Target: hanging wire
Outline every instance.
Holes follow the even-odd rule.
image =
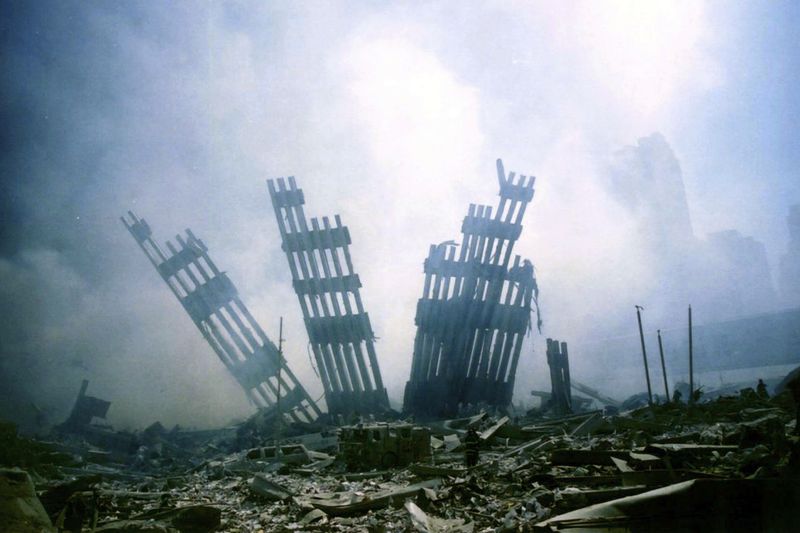
[[[310,340],[307,344],[307,350],[309,361],[309,362],[317,377],[321,379],[320,375],[314,362],[313,358],[311,354],[311,344]]]

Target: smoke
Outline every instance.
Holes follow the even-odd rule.
[[[735,38],[748,35],[745,15],[702,2],[520,3],[507,1],[472,7],[458,3],[414,6],[235,3],[44,3],[11,5],[3,15],[3,190],[0,253],[2,384],[11,388],[0,414],[9,417],[31,401],[52,411],[54,420],[66,413],[83,376],[91,380],[89,393],[113,401],[108,417],[115,426],[143,426],[158,419],[167,425],[218,425],[251,412],[243,395],[117,219],[130,208],[148,220],[160,242],[191,226],[233,281],[261,326],[276,340],[279,317],[284,316],[289,364],[316,397],[322,389],[307,356],[306,337],[266,190],[265,179],[293,175],[305,192],[309,216],[341,214],[353,237],[352,254],[378,341],[378,354],[391,399],[399,404],[410,367],[415,304],[422,287],[422,264],[428,245],[457,237],[469,202],[493,204],[497,195],[494,160],[502,156],[508,170],[539,177],[517,252],[536,264],[547,334],[568,340],[629,321],[633,305],[660,291],[652,256],[639,246],[639,218],[619,203],[607,176],[608,158],[618,149],[658,129],[674,146],[683,167],[697,235],[734,226],[763,239],[776,256],[784,216],[778,209],[769,225],[749,205],[720,228],[708,213],[715,207],[712,191],[720,191],[726,206],[746,204],[705,161],[731,157],[723,140],[709,143],[710,157],[691,133],[699,109],[728,90]],[[516,390],[519,399],[545,375],[542,338],[527,339]],[[786,180],[769,185],[797,199],[798,190]],[[589,380],[594,367],[588,361],[577,369]],[[746,191],[754,176],[736,176]]]

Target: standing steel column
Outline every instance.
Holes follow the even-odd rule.
[[[694,376],[693,367],[693,339],[692,316],[692,309],[690,304],[688,310],[688,339],[689,361],[689,393],[688,404],[693,405],[695,401]]]
[[[374,344],[374,334],[360,295],[361,280],[355,272],[349,250],[350,238],[348,229],[336,214],[333,226],[328,217],[310,219],[310,228],[304,213],[304,195],[292,176],[287,180],[268,180],[268,187],[282,241],[282,248],[286,255],[312,349],[323,385],[330,414],[378,413],[389,409],[388,397],[381,376]]]
[[[648,363],[642,325],[641,314],[642,307],[637,305],[636,306],[637,318],[642,350],[644,367],[646,378],[648,397],[648,405],[652,406],[653,404],[651,385]]]
[[[662,340],[660,329],[657,332],[658,341],[660,358],[663,378],[665,390],[665,403],[670,403],[670,396],[666,371]]]
[[[187,228],[185,237],[178,235],[176,239],[181,249],[168,241],[169,255],[165,254],[152,238],[152,232],[147,222],[128,211],[128,217],[121,217],[122,222],[220,359],[244,389],[249,399],[259,408],[273,408],[280,398],[288,417],[297,422],[310,422],[319,417],[321,412],[280,356],[278,349],[266,335],[240,299],[238,292],[226,273],[220,271],[208,255],[206,245]]]
[[[462,224],[462,239],[460,247],[451,241],[431,246],[424,267],[425,280],[422,297],[418,302],[415,322],[417,326],[411,375],[405,390],[404,411],[425,417],[454,416],[463,406],[484,404],[504,408],[510,403],[523,339],[530,327],[531,305],[536,303],[538,292],[532,263],[515,256],[512,264],[512,249],[522,230],[521,222],[528,204],[533,199],[535,178],[522,176],[515,183],[513,171],[507,176],[500,159],[497,163],[500,202],[496,208],[471,204]]]
[[[571,384],[569,367],[568,348],[566,342],[561,342],[548,338],[546,355],[551,377],[551,394],[549,406],[557,415],[565,415],[572,412]]]

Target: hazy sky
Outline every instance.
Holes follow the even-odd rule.
[[[695,234],[734,228],[765,243],[773,269],[786,246],[788,205],[800,202],[800,149],[794,128],[800,120],[799,4],[795,2],[705,2],[699,1],[334,3],[213,2],[5,2],[0,12],[2,144],[0,214],[0,385],[13,391],[0,404],[0,416],[12,416],[29,392],[62,418],[83,377],[91,379],[90,392],[113,401],[109,416],[115,425],[220,424],[250,412],[246,399],[117,219],[129,208],[148,219],[159,242],[190,226],[205,242],[218,265],[227,271],[263,328],[275,338],[279,316],[286,317],[289,363],[316,395],[322,390],[308,362],[307,340],[265,186],[266,178],[294,175],[305,192],[309,216],[341,214],[352,233],[354,262],[364,284],[362,293],[378,338],[379,358],[391,398],[398,403],[410,369],[414,307],[422,286],[422,264],[428,245],[457,237],[468,202],[495,204],[497,189],[494,160],[502,156],[507,169],[537,177],[536,192],[517,251],[536,264],[547,336],[571,338],[581,333],[565,326],[592,309],[613,313],[616,294],[637,292],[649,269],[629,246],[634,223],[608,195],[601,170],[613,152],[655,131],[663,133],[681,162]],[[546,373],[540,337],[531,338],[522,358],[517,397]]]

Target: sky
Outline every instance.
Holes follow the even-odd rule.
[[[159,243],[189,227],[206,242],[216,263],[227,271],[262,327],[276,339],[279,317],[285,317],[288,362],[314,396],[322,391],[308,358],[306,337],[264,180],[293,175],[305,191],[308,216],[341,214],[354,239],[351,249],[378,342],[378,356],[392,402],[399,405],[410,368],[415,304],[422,290],[422,264],[429,244],[457,238],[468,203],[496,204],[495,159],[502,158],[508,171],[537,176],[536,191],[516,251],[536,265],[544,323],[543,334],[527,338],[518,378],[517,399],[545,377],[544,337],[580,338],[575,316],[624,313],[614,305],[621,295],[647,300],[654,285],[649,263],[632,248],[636,220],[616,203],[602,172],[613,153],[656,131],[664,136],[680,163],[695,235],[733,228],[764,243],[773,273],[789,241],[785,219],[790,205],[800,203],[800,148],[793,128],[800,118],[800,55],[797,51],[800,6],[795,2],[695,1],[459,2],[6,2],[1,12],[0,157],[0,385],[9,392],[0,402],[0,417],[22,416],[33,402],[56,421],[65,416],[83,378],[90,379],[89,393],[113,401],[108,420],[117,427],[143,427],[154,421],[200,427],[217,426],[252,413],[252,407],[118,221],[129,208],[148,220]]]

